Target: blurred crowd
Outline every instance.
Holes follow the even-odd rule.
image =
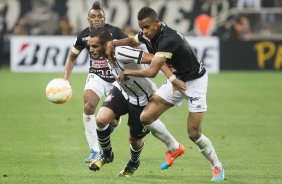
[[[194,2],[199,4],[200,8],[199,10],[192,13],[193,19],[190,29],[187,33],[182,33],[185,35],[200,36],[217,36],[223,40],[250,40],[257,34],[266,35],[270,35],[276,32],[282,34],[282,12],[278,13],[263,11],[260,13],[244,12],[229,16],[226,19],[221,25],[215,19],[219,17],[215,15],[213,5],[214,5],[224,2],[221,0],[198,0]],[[60,15],[53,7],[56,0],[30,0],[31,8],[30,6],[30,11],[25,12],[17,21],[12,30],[7,30],[5,19],[7,8],[5,1],[7,0],[0,0],[0,57],[4,54],[5,47],[4,49],[5,34],[14,35],[76,35],[80,31],[69,18],[67,15]],[[242,10],[268,8],[282,8],[282,0],[226,0],[231,4],[230,9]],[[127,35],[132,36],[138,31],[133,29],[130,24],[119,25]],[[153,0],[143,0],[149,7]]]

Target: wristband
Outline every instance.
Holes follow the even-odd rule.
[[[177,76],[173,75],[169,77],[169,81],[171,82],[177,78],[175,77]]]

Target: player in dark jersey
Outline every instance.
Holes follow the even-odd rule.
[[[150,67],[142,70],[125,70],[120,75],[120,82],[122,82],[126,76],[153,77],[156,75],[164,63],[167,63],[170,67],[174,75],[167,80],[154,95],[143,111],[140,117],[142,123],[150,130],[158,129],[158,127],[154,125],[154,121],[159,118],[160,115],[174,105],[179,106],[184,99],[186,98],[189,112],[187,120],[187,127],[189,138],[198,146],[200,151],[211,163],[213,175],[212,181],[220,181],[224,180],[224,170],[222,165],[218,158],[214,148],[210,140],[202,133],[201,126],[201,122],[207,109],[206,98],[208,78],[206,70],[198,60],[188,43],[183,36],[160,21],[155,11],[148,7],[143,7],[138,14],[138,23],[142,31],[137,34],[135,38],[129,38],[113,42],[114,45],[137,45],[141,42],[145,43],[149,52],[155,54]],[[180,89],[173,94],[173,88],[172,83],[176,78],[181,79],[186,85],[186,89]],[[165,169],[169,167],[169,164],[165,165],[161,168]],[[167,153],[168,159],[171,155]]]
[[[84,90],[84,105],[83,120],[85,131],[86,138],[90,149],[90,153],[89,157],[84,160],[88,163],[95,159],[99,158],[100,154],[99,144],[98,144],[96,128],[96,122],[94,114],[98,103],[100,99],[103,95],[106,96],[112,86],[112,82],[115,80],[109,68],[107,61],[103,59],[93,59],[90,55],[90,61],[89,72]],[[89,27],[85,28],[77,37],[75,44],[73,46],[69,56],[66,62],[64,76],[65,80],[69,80],[71,73],[75,63],[76,58],[78,57],[82,50],[86,48],[89,53],[89,48],[87,44],[86,38],[88,37],[91,30],[101,26],[103,26],[110,32],[113,39],[117,39],[126,38],[127,36],[118,28],[108,24],[105,24],[105,15],[103,10],[100,6],[100,2],[96,1],[91,8],[88,13],[88,17]]]
[[[115,118],[128,113],[128,122],[130,137],[129,135],[130,149],[130,159],[126,167],[117,175],[127,177],[132,175],[139,166],[140,162],[139,158],[144,144],[143,138],[149,131],[140,123],[140,114],[157,88],[155,84],[148,78],[129,76],[125,82],[121,85],[116,81],[113,83],[113,87],[104,102],[97,115],[97,130],[98,138],[103,154],[99,159],[92,161],[89,165],[89,169],[96,171],[101,169],[103,165],[112,162],[114,158],[111,143],[111,129],[109,125]],[[110,64],[115,77],[118,77],[120,72],[121,72],[125,69],[145,68],[144,63],[150,63],[153,57],[153,55],[131,47],[123,47],[115,47],[115,62]],[[88,39],[88,43],[90,47],[90,51],[93,58],[100,58],[105,57],[105,46],[108,41],[112,40],[108,31],[104,27],[100,27],[92,31]],[[166,144],[168,150],[173,151],[177,150],[177,157],[181,156],[185,150],[184,146],[178,143],[166,128],[164,124],[158,119],[154,123],[162,128],[162,132],[152,132],[152,134]],[[168,76],[174,75],[165,64],[161,70]]]

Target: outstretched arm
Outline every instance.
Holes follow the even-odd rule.
[[[154,78],[157,74],[161,68],[163,64],[164,64],[166,59],[162,57],[158,57],[154,56],[150,66],[148,68],[140,70],[135,70],[129,69],[125,70],[120,74],[119,81],[122,82],[123,82],[125,77],[128,75],[140,77],[143,77]]]

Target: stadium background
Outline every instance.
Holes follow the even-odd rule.
[[[148,5],[156,9],[162,21],[166,23],[186,36],[204,36],[195,30],[194,20],[200,15],[204,13],[213,19],[211,30],[207,35],[216,37],[219,41],[219,49],[220,57],[218,57],[220,70],[245,69],[251,70],[264,69],[270,69],[281,70],[281,37],[282,27],[281,0],[262,1],[258,0],[254,0],[254,2],[261,2],[259,5],[246,3],[242,8],[240,2],[245,0],[225,0],[221,1],[217,0],[168,0],[164,1],[160,0],[119,0],[113,1],[105,0],[101,2],[107,16],[106,22],[117,26],[124,29],[129,35],[139,30],[136,19],[137,12],[141,6]],[[51,35],[74,36],[88,24],[86,19],[89,8],[93,2],[89,0],[78,1],[72,0],[62,0],[58,1],[50,0],[1,0],[0,18],[1,60],[1,65],[9,65],[11,60],[11,49],[13,52],[13,47],[10,43],[12,36],[19,35],[27,35],[31,36],[40,35]],[[241,38],[240,35],[249,34],[243,27],[241,32],[237,30],[240,17],[247,17],[249,25],[250,36]],[[234,54],[239,47],[242,54]],[[206,55],[199,55],[201,60]],[[195,43],[205,42],[201,40]]]
[[[87,26],[87,12],[94,1],[86,0],[0,0],[0,152],[0,183],[162,183],[166,182],[181,183],[209,183],[210,174],[209,164],[198,152],[197,148],[186,136],[185,123],[187,111],[185,104],[180,108],[173,108],[161,117],[169,129],[188,149],[187,153],[168,171],[160,172],[159,165],[163,158],[164,146],[151,136],[146,137],[146,146],[142,155],[142,163],[134,177],[126,179],[117,179],[115,176],[128,160],[128,131],[125,117],[122,124],[113,134],[113,145],[116,156],[114,163],[106,166],[101,172],[92,173],[82,161],[88,152],[81,121],[83,88],[87,70],[87,54],[82,56],[77,64],[78,72],[72,75],[71,80],[74,93],[73,98],[64,105],[54,105],[47,101],[44,93],[45,87],[49,80],[63,76],[64,59],[78,32]],[[220,158],[225,166],[227,183],[281,183],[281,141],[282,123],[281,105],[282,77],[281,73],[282,55],[282,21],[281,0],[252,0],[248,2],[262,2],[258,8],[256,4],[243,6],[236,0],[100,0],[107,17],[106,22],[128,30],[128,34],[138,31],[136,15],[140,7],[148,5],[156,9],[163,21],[185,35],[207,68],[219,67],[209,74],[208,111],[202,125],[205,133],[211,138]],[[205,37],[194,30],[194,21],[203,12],[213,18],[215,29]],[[242,15],[248,19],[250,28],[241,34],[236,28]],[[159,86],[165,80],[161,74],[155,80]],[[35,57],[39,59],[35,65],[32,61]],[[30,18],[34,24],[26,24]],[[17,68],[12,71],[13,62]],[[21,47],[28,43],[30,47]],[[273,6],[265,6],[270,2]],[[40,48],[37,53],[35,48]]]

